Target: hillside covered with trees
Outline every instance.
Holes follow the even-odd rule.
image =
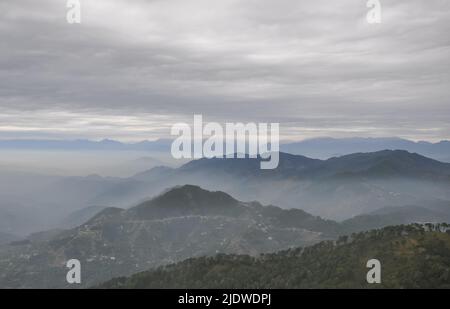
[[[128,278],[117,278],[102,284],[100,288],[237,288],[406,288],[450,288],[450,224],[424,225],[414,224],[390,227],[341,237],[336,241],[325,241],[309,247],[292,249],[272,254],[266,254],[255,257],[244,255],[220,255],[190,259],[185,261],[134,275]],[[378,259],[381,263],[381,284],[367,284],[366,275],[370,269],[365,266],[369,259]]]

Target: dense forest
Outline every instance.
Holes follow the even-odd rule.
[[[99,288],[271,288],[441,288],[450,288],[450,224],[413,224],[409,225],[394,226],[340,237],[337,241],[325,241],[309,247],[291,249],[272,254],[265,254],[255,257],[244,255],[220,255],[189,259],[185,261],[134,275],[128,278],[117,278],[102,284]],[[366,280],[366,274],[370,269],[365,266],[369,259],[378,259],[381,263],[381,284],[369,284]]]

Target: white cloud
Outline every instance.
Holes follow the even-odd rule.
[[[242,1],[170,0],[137,1],[113,0],[82,0],[83,21],[81,25],[66,25],[64,0],[18,0],[0,3],[0,81],[0,108],[15,116],[1,118],[0,137],[21,137],[25,134],[99,138],[103,137],[127,139],[152,138],[157,135],[167,136],[172,119],[192,119],[192,113],[201,113],[213,121],[252,121],[281,122],[282,133],[287,139],[308,136],[390,135],[429,139],[450,138],[449,70],[450,32],[450,3],[441,0],[383,1],[383,24],[371,26],[365,22],[366,7],[364,1],[350,0],[335,2],[325,1],[257,0]],[[155,128],[145,123],[158,123]]]

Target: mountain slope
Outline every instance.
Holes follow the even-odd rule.
[[[100,288],[178,288],[182,289],[209,288],[231,289],[240,288],[265,289],[284,288],[450,288],[450,225],[437,227],[431,226],[412,225],[391,227],[352,235],[351,239],[342,236],[337,243],[323,242],[311,247],[295,249],[257,257],[228,255],[218,255],[214,257],[204,257],[186,260],[180,263],[137,274],[129,278],[118,278],[102,284]],[[367,268],[365,263],[374,257],[381,262],[381,284],[370,285],[366,281]]]
[[[386,207],[367,214],[357,216],[347,220],[341,223],[348,233],[384,227],[392,225],[398,225],[414,223],[427,223],[450,222],[450,202],[441,203],[428,204],[427,207],[410,205],[411,206],[393,207]]]
[[[450,164],[441,162],[421,156],[415,153],[411,153],[401,150],[385,150],[372,153],[356,153],[336,158],[332,158],[325,161],[319,170],[328,175],[351,174],[356,175],[378,177],[382,176],[399,177],[413,177],[417,179],[425,178],[428,179],[440,179],[450,181]]]
[[[62,232],[49,239],[36,241],[29,239],[10,246],[0,247],[0,268],[2,272],[0,279],[0,287],[68,287],[65,278],[66,269],[63,263],[70,259],[79,259],[83,266],[83,287],[107,280],[115,276],[127,275],[153,267],[179,261],[191,257],[216,254],[217,253],[256,254],[316,243],[322,240],[335,238],[340,231],[339,223],[321,219],[308,214],[301,210],[284,210],[274,206],[266,207],[256,202],[243,203],[222,192],[210,192],[195,186],[183,186],[172,189],[149,201],[127,210],[116,208],[106,208],[84,224],[76,228]]]
[[[269,177],[286,177],[295,176],[304,171],[315,167],[321,164],[321,160],[313,159],[298,155],[294,155],[286,153],[280,153],[279,158],[279,164],[277,168],[272,170],[261,170],[260,165],[262,159],[258,156],[257,158],[248,158],[250,157],[229,159],[223,158],[201,159],[192,161],[182,166],[179,170],[183,172],[187,172],[208,171],[217,174],[224,173],[230,175],[248,177],[262,176]]]

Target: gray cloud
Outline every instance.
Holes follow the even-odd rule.
[[[80,137],[97,138],[143,139],[168,136],[171,123],[178,121],[192,121],[192,113],[202,113],[207,121],[255,121],[280,122],[284,138],[301,138],[317,136],[400,136],[415,139],[450,139],[449,73],[450,31],[450,2],[437,0],[381,0],[383,8],[383,22],[379,25],[370,25],[365,22],[366,2],[360,0],[330,1],[254,0],[241,1],[173,0],[134,1],[116,0],[81,0],[83,12],[81,25],[68,25],[65,21],[65,0],[17,0],[0,3],[0,109],[0,138],[41,137],[70,138]]]

